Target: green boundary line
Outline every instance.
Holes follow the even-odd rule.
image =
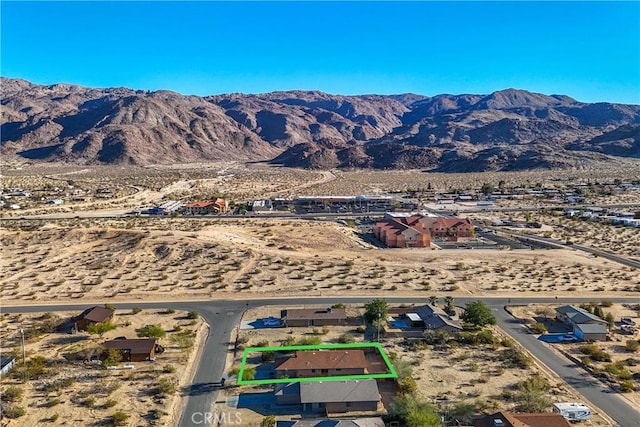
[[[312,382],[346,380],[371,379],[397,378],[398,375],[380,343],[354,343],[350,344],[330,344],[308,345],[269,347],[249,347],[244,349],[240,367],[237,378],[237,385],[254,385],[284,383],[299,382]],[[247,358],[249,353],[260,352],[275,352],[305,350],[349,349],[358,349],[361,348],[376,348],[384,361],[389,372],[385,374],[370,374],[316,377],[286,378],[280,378],[257,380],[247,380],[243,379]]]

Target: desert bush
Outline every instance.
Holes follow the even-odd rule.
[[[587,344],[579,347],[579,351],[583,354],[588,355],[592,360],[597,361],[611,362],[611,355],[608,353],[602,350],[595,344]]]
[[[629,380],[625,380],[619,382],[620,391],[624,393],[627,393],[635,391],[635,387],[633,382]]]
[[[175,382],[165,378],[159,379],[159,381],[157,386],[153,389],[153,394],[158,395],[169,395],[173,394],[177,391],[177,387]]]
[[[162,371],[164,373],[174,373],[176,372],[176,368],[172,365],[168,364],[163,366]]]
[[[16,386],[10,386],[4,390],[0,396],[3,402],[9,402],[13,403],[22,400],[25,391],[21,388]]]
[[[15,419],[25,415],[26,413],[25,409],[22,407],[14,405],[10,405],[12,406],[3,407],[3,412],[2,410],[3,416],[4,416],[10,419]]]
[[[340,343],[344,343],[346,344],[355,342],[355,338],[350,334],[345,333],[345,334],[340,335],[338,338],[338,342]]]
[[[539,334],[543,334],[547,332],[547,327],[543,324],[545,323],[537,322],[531,326],[531,329],[534,333]]]
[[[629,352],[637,352],[640,347],[640,342],[637,340],[627,340],[625,346],[626,350]]]
[[[114,426],[122,426],[126,425],[129,415],[122,411],[116,411],[111,417],[109,423],[109,425]]]

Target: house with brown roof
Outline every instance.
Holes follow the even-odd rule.
[[[363,350],[328,350],[306,351],[296,351],[293,356],[285,357],[276,362],[275,370],[277,378],[300,378],[332,376],[347,375],[362,375],[367,374],[367,363]]]
[[[474,421],[473,426],[476,427],[570,427],[571,425],[563,416],[557,413],[520,413],[498,412],[494,414],[485,416]]]
[[[75,330],[80,331],[87,330],[88,326],[92,324],[108,322],[114,320],[114,311],[110,309],[103,307],[98,306],[94,306],[84,311],[78,316],[74,320],[74,326]]]
[[[282,324],[286,327],[326,326],[333,325],[345,325],[347,321],[346,309],[342,308],[337,308],[329,307],[325,309],[310,308],[308,309],[290,309],[282,310],[281,313]]]
[[[134,362],[151,361],[155,360],[157,343],[157,339],[153,338],[145,338],[141,339],[115,339],[104,343],[104,347],[107,349],[115,349],[120,351],[123,362]]]
[[[302,404],[304,412],[322,413],[326,415],[353,412],[364,413],[362,412],[379,413],[384,411],[376,380],[371,379],[363,380],[333,381],[301,382],[277,385],[275,391],[276,403],[289,405],[296,404]]]

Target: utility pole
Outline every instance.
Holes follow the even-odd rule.
[[[21,338],[22,352],[22,356],[23,376],[23,382],[27,382],[25,381],[26,369],[26,354],[25,349],[24,334],[24,330],[21,326],[20,330]]]
[[[381,317],[381,313],[378,313],[377,331],[377,341],[379,344],[380,336],[380,329]]]

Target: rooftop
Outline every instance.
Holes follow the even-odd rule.
[[[277,365],[276,369],[279,370],[320,369],[341,369],[366,368],[367,364],[363,350],[352,349],[354,350],[330,350],[308,351],[296,351],[295,355],[285,359]]]
[[[301,403],[324,403],[347,402],[363,402],[380,401],[381,398],[378,389],[376,381],[372,379],[364,380],[340,381],[305,382],[300,383],[300,389]]]
[[[108,321],[113,316],[114,312],[113,310],[98,306],[94,306],[84,311],[80,316],[82,318],[94,322],[99,322],[97,323]]]
[[[154,348],[157,340],[154,338],[146,338],[142,339],[119,339],[108,341],[104,343],[104,347],[108,349],[127,350],[132,354],[150,354]]]

